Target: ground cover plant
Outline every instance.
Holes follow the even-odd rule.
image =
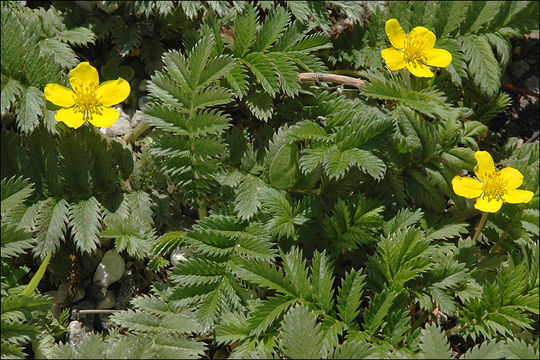
[[[534,1],[316,1],[137,1],[37,2],[5,1],[1,3],[1,358],[474,358],[539,358],[539,278],[538,2]]]

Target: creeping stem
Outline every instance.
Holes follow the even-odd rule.
[[[330,82],[342,84],[357,87],[363,86],[365,84],[364,80],[352,77],[342,75],[322,73],[299,73],[298,77],[301,82]]]
[[[476,230],[472,240],[473,240],[474,243],[478,238],[482,229],[483,229],[487,220],[488,213],[483,211],[482,216],[476,228]]]

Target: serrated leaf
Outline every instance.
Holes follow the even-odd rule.
[[[345,275],[338,293],[337,302],[337,306],[339,317],[347,324],[352,327],[355,323],[355,320],[359,313],[360,302],[362,295],[366,276],[361,274],[361,272],[352,269],[351,272]]]
[[[448,339],[441,329],[434,324],[432,325],[427,324],[423,330],[422,328],[419,340],[420,340],[421,358],[426,359],[452,359],[452,351],[448,343]]]
[[[68,220],[68,203],[63,199],[57,202],[55,199],[50,198],[43,201],[40,214],[34,230],[38,233],[35,235],[36,241],[36,245],[33,250],[34,256],[39,256],[42,260],[50,252],[55,252],[60,245],[60,242],[64,240],[64,234]]]
[[[258,18],[255,9],[252,5],[248,5],[246,10],[241,16],[237,16],[235,20],[234,29],[234,52],[237,56],[242,57],[249,49],[252,45],[255,40],[257,23]]]
[[[0,107],[0,114],[4,114],[5,111],[10,109],[20,95],[23,90],[22,84],[18,81],[14,79],[8,78],[2,74],[2,85]]]
[[[323,353],[323,333],[319,324],[316,323],[316,316],[303,305],[297,305],[286,314],[282,323],[280,335],[280,347],[285,355],[289,358],[306,359],[316,359],[326,356]]]
[[[493,340],[491,341],[486,341],[480,344],[475,345],[474,347],[467,350],[459,359],[491,359],[500,358],[504,356],[504,352],[503,343]]]
[[[259,52],[254,52],[256,53],[251,53],[245,56],[243,60],[244,64],[249,68],[263,88],[269,95],[273,96],[277,93],[278,89],[278,78],[273,64],[270,60],[268,56],[264,54]]]
[[[333,272],[333,267],[325,251],[321,252],[323,253],[315,252],[313,257],[312,268],[312,274],[311,278],[313,291],[313,296],[322,310],[329,313],[333,306],[333,298],[334,292],[333,287],[334,283]]]
[[[461,43],[468,63],[468,68],[472,78],[473,82],[479,89],[482,93],[489,97],[495,95],[500,86],[500,68],[491,48],[486,38],[482,36],[468,35],[462,38]]]
[[[253,310],[252,315],[247,322],[247,326],[249,331],[249,335],[261,336],[262,333],[266,332],[268,328],[298,300],[285,295],[279,295],[274,297],[270,297],[262,302]]]
[[[364,314],[364,321],[363,326],[366,331],[371,334],[375,334],[382,324],[385,317],[387,316],[395,298],[398,294],[397,292],[393,291],[384,290],[383,292],[376,294],[370,303]]]
[[[101,216],[100,205],[94,196],[86,200],[80,200],[79,202],[71,204],[70,209],[70,225],[72,229],[73,238],[75,245],[79,251],[91,253],[96,249],[98,244],[100,243],[99,236],[101,224]]]
[[[299,152],[296,143],[291,143],[282,145],[276,154],[270,165],[269,172],[269,180],[274,187],[278,189],[287,189],[292,187],[297,180],[298,166],[298,156]]]
[[[18,104],[18,112],[17,122],[18,126],[23,133],[30,133],[33,129],[39,125],[39,117],[42,116],[42,109],[45,105],[43,93],[38,89],[36,87],[30,86],[23,92],[19,103]]]
[[[265,22],[257,34],[257,37],[254,45],[253,46],[253,51],[260,52],[267,50],[270,46],[283,32],[289,20],[290,16],[289,12],[285,9],[281,7],[276,7],[270,14],[266,19]]]

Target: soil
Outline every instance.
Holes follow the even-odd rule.
[[[500,145],[504,144],[509,137],[517,137],[522,139],[526,142],[538,141],[539,135],[539,101],[538,97],[539,89],[538,80],[540,76],[539,70],[540,54],[539,34],[537,30],[520,39],[512,39],[512,45],[513,53],[509,64],[502,78],[502,83],[501,90],[510,95],[512,99],[512,105],[504,112],[495,117],[489,124],[489,129],[499,134]],[[532,95],[533,92],[536,96]]]

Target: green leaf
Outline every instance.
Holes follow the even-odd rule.
[[[267,93],[259,90],[252,90],[248,95],[246,99],[246,103],[249,109],[257,119],[265,121],[272,117],[273,109],[273,100],[271,96]]]
[[[313,255],[312,270],[312,275],[311,279],[312,281],[313,297],[316,301],[321,309],[328,313],[330,312],[333,306],[333,298],[334,292],[333,287],[334,283],[333,272],[333,267],[325,251],[321,253],[317,251]]]
[[[203,108],[213,106],[225,104],[230,102],[233,100],[232,93],[227,89],[220,87],[206,87],[206,88],[199,90],[194,97],[191,106],[192,111]]]
[[[19,228],[14,225],[2,223],[1,226],[1,258],[9,258],[17,256],[25,253],[26,251],[34,246],[35,242],[31,237],[32,234],[23,229]]]
[[[385,290],[375,295],[375,296],[370,303],[364,314],[364,322],[363,326],[366,331],[371,334],[375,334],[382,324],[384,319],[387,315],[398,293],[394,291]]]
[[[35,87],[31,86],[26,89],[27,90],[22,92],[22,96],[18,105],[17,114],[17,123],[20,130],[24,133],[31,133],[39,124],[39,117],[42,116],[42,109],[45,105],[43,92]]]
[[[278,78],[273,64],[268,56],[264,54],[259,52],[254,52],[256,53],[251,53],[245,56],[243,60],[244,64],[249,68],[263,88],[269,95],[273,96],[277,93],[278,89]]]
[[[269,172],[269,180],[274,187],[278,189],[287,189],[292,187],[297,180],[298,170],[298,157],[299,153],[297,145],[294,142],[281,146],[270,165]]]
[[[421,330],[421,333],[419,338],[420,342],[420,347],[421,351],[420,356],[424,359],[452,359],[452,351],[449,344],[446,336],[442,330],[434,324],[432,325],[427,324],[424,329]]]
[[[257,34],[257,38],[254,45],[252,50],[255,52],[262,52],[268,49],[273,42],[282,34],[290,18],[289,12],[285,9],[281,7],[276,7],[272,12],[266,19],[265,22]]]
[[[116,219],[107,222],[107,229],[101,232],[100,236],[103,238],[112,238],[116,239],[115,244],[115,249],[119,252],[126,250],[129,255],[139,259],[143,259],[147,257],[151,249],[154,238],[150,229],[146,228],[145,224],[132,219],[128,221]]]
[[[255,40],[257,29],[256,31],[258,18],[255,9],[252,5],[248,5],[243,15],[237,16],[235,21],[234,28],[234,52],[236,56],[241,57],[247,52]]]
[[[75,245],[79,251],[91,253],[95,250],[100,242],[99,238],[101,217],[100,204],[93,196],[86,200],[80,200],[79,202],[71,204],[70,209],[70,224],[72,228],[73,237]]]
[[[239,218],[244,220],[249,219],[256,213],[261,206],[261,203],[259,199],[259,192],[264,188],[262,184],[259,179],[249,176],[245,176],[243,181],[237,189],[236,196],[236,202],[235,211],[237,211]]]
[[[279,296],[270,297],[260,303],[251,313],[252,316],[248,319],[248,323],[247,327],[251,336],[260,336],[278,319],[298,300],[285,295],[277,295]]]
[[[352,340],[347,339],[342,344],[337,346],[332,355],[328,358],[335,359],[364,359],[372,357],[375,353],[375,349],[369,344],[363,341],[359,340],[352,339]]]
[[[296,96],[301,88],[299,80],[297,76],[298,73],[295,65],[284,53],[278,52],[268,53],[268,57],[272,62],[275,65],[275,69],[279,77],[280,84],[282,89],[284,93],[291,97]]]
[[[489,97],[494,96],[497,92],[500,86],[500,69],[491,47],[486,38],[482,36],[468,35],[461,38],[461,44],[468,62],[468,69],[474,83],[483,94]]]
[[[8,179],[7,178],[1,179],[0,189],[1,187],[1,199],[0,209],[3,219],[9,211],[24,202],[33,192],[33,184],[29,183],[28,180],[22,177],[12,177]]]
[[[28,296],[32,294],[39,284],[44,275],[50,260],[52,253],[53,252],[49,252],[36,272],[30,281],[21,293],[22,296]]]
[[[68,207],[69,204],[63,199],[57,202],[52,198],[42,201],[40,207],[40,214],[34,228],[37,233],[36,236],[36,245],[33,250],[34,256],[38,256],[43,259],[48,253],[52,252],[54,253],[60,245],[60,241],[64,241],[64,234],[66,230],[66,226],[68,221],[68,216],[69,212]]]
[[[19,97],[22,91],[23,91],[23,87],[21,83],[17,80],[5,77],[2,72],[1,98],[0,109],[0,114],[4,114],[5,111],[9,110]]]
[[[297,305],[286,314],[282,323],[280,335],[280,347],[283,352],[288,358],[297,359],[317,359],[326,356],[323,353],[323,333],[320,324],[317,324],[315,314],[302,305]]]
[[[483,343],[475,345],[474,347],[467,350],[459,359],[493,359],[500,358],[504,357],[505,351],[504,352],[503,342],[497,342],[494,340],[490,341],[484,341]]]
[[[366,275],[362,275],[361,272],[353,269],[351,272],[347,273],[343,279],[338,293],[337,302],[337,307],[339,316],[345,323],[351,327],[357,327],[355,321],[355,320],[359,313],[362,293],[363,287],[364,289]]]

